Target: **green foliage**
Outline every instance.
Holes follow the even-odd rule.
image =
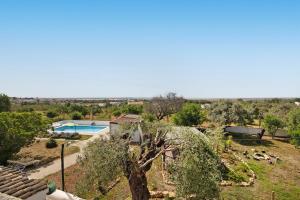
[[[143,119],[144,120],[148,122],[153,122],[157,119],[156,118],[153,114],[149,113],[143,113],[142,117]]]
[[[55,111],[51,111],[51,110],[47,112],[46,115],[48,118],[54,118],[58,116],[58,113]]]
[[[0,113],[0,164],[5,163],[11,156],[19,151],[23,146],[28,144],[32,142],[35,136],[39,135],[38,134],[46,132],[47,125],[40,114],[34,113],[7,113],[3,112],[5,113]]]
[[[239,104],[236,103],[232,105],[229,111],[230,121],[235,124],[244,126],[248,124],[248,123],[252,123],[252,120],[248,113],[246,109],[245,110],[241,104]]]
[[[96,186],[96,188],[106,188],[110,182],[115,180],[116,178],[120,176],[123,170],[124,162],[127,155],[128,147],[125,142],[120,140],[116,138],[117,139],[112,139],[108,141],[103,141],[105,140],[98,139],[92,142],[86,147],[83,155],[80,159],[80,163],[83,167],[84,171],[85,171],[83,180],[76,185],[78,189],[86,188],[87,191],[77,191],[77,193],[84,195],[88,192],[88,188],[92,188],[92,187]]]
[[[71,116],[72,120],[78,120],[82,119],[82,114],[81,113],[76,111],[76,112],[71,113]]]
[[[213,149],[214,149],[217,154],[223,151],[224,147],[225,147],[224,140],[224,129],[221,127],[219,127],[215,129],[210,129],[206,130],[206,134],[209,138],[211,140],[209,140]]]
[[[230,136],[226,139],[225,144],[225,149],[231,148],[232,144],[232,136]]]
[[[176,125],[185,126],[191,126],[201,124],[204,120],[204,115],[199,104],[191,103],[186,103],[179,112],[175,113],[173,117],[173,121]]]
[[[114,106],[112,110],[112,114],[115,116],[120,116],[122,114],[136,114],[138,115],[143,113],[143,106],[141,105],[130,105],[125,104],[118,106]]]
[[[229,125],[232,123],[234,123],[238,125],[245,125],[254,121],[251,117],[250,113],[239,103],[234,103],[227,101],[222,101],[220,102],[214,103],[211,107],[209,114],[209,119],[214,122],[220,125]]]
[[[10,111],[11,105],[10,100],[8,96],[4,94],[0,94],[0,112],[6,112]]]
[[[277,117],[273,115],[268,115],[266,116],[265,117],[263,122],[263,126],[267,131],[269,133],[274,137],[278,129],[283,128],[284,126],[284,124],[282,120],[281,120]]]
[[[205,136],[193,133],[187,131],[184,135],[179,149],[180,153],[174,164],[174,180],[176,184],[176,193],[178,197],[197,199],[213,199],[219,197],[219,191],[218,182],[221,178],[221,174],[219,170],[220,163],[220,159],[212,149],[209,144]]]
[[[229,179],[229,180],[233,180],[235,182],[243,182],[247,180],[244,174],[240,172],[238,172],[230,171],[227,175]]]
[[[288,127],[289,133],[291,136],[291,142],[296,146],[300,146],[300,108],[289,113]]]
[[[47,141],[46,146],[46,148],[53,148],[57,147],[57,143],[55,139],[51,138]]]

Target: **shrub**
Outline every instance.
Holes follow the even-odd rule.
[[[46,146],[46,148],[53,148],[57,147],[57,143],[56,140],[55,140],[52,138],[51,138],[47,141]]]
[[[235,181],[236,182],[242,182],[246,181],[246,177],[240,172],[237,171],[237,172],[230,171],[228,174],[228,178],[231,180]]]
[[[46,114],[47,117],[49,118],[53,118],[57,116],[58,116],[57,112],[53,111],[48,111]]]
[[[71,118],[74,120],[80,120],[82,118],[82,114],[79,112],[75,112],[71,114]]]

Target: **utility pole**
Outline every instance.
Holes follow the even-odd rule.
[[[64,144],[62,144],[61,151],[61,180],[62,186],[62,190],[63,192],[65,188],[64,177]]]

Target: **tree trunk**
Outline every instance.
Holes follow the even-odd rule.
[[[130,176],[128,180],[132,196],[132,200],[149,200],[150,196],[150,193],[147,187],[147,180],[145,172],[143,170],[136,168],[133,171],[132,169]]]

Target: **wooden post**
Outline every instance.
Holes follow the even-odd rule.
[[[64,177],[64,144],[62,144],[61,153],[61,180],[62,186],[62,190],[63,192],[65,188]]]
[[[272,200],[275,200],[275,193],[276,192],[272,191]]]

